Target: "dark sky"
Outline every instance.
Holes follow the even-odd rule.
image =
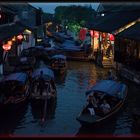
[[[54,9],[58,6],[62,6],[77,5],[82,5],[82,6],[86,5],[90,5],[91,4],[92,8],[94,8],[96,10],[99,4],[99,3],[85,3],[87,2],[83,3],[65,3],[61,2],[63,3],[30,3],[31,5],[37,8],[40,7],[42,8],[44,12],[50,13],[54,13]]]

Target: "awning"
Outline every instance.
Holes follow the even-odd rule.
[[[138,40],[139,42],[140,38],[140,22],[137,23],[127,29],[123,31],[118,34],[117,33],[117,37],[128,38],[129,39]]]
[[[5,5],[8,5],[5,3],[1,3],[1,7],[0,5],[1,11],[15,15],[17,11],[17,10],[11,8]]]
[[[103,32],[112,33],[114,31],[115,31],[136,20],[139,18],[140,18],[140,10],[135,10],[131,11],[122,11],[114,12],[116,11],[106,14],[108,15],[98,17],[96,21],[96,19],[94,19],[94,23],[90,26],[90,30],[91,29]]]
[[[0,27],[0,41],[2,41],[12,38],[14,36],[19,34],[23,32],[27,27],[24,26],[19,23],[15,23],[17,24],[10,24],[12,25],[9,24],[5,26]]]

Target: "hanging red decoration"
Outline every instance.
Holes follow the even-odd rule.
[[[84,41],[86,37],[86,33],[88,31],[84,28],[82,28],[79,33],[79,39],[83,41]]]
[[[23,36],[22,35],[18,35],[17,38],[17,39],[22,40],[23,38]]]
[[[110,41],[114,41],[114,36],[111,34],[109,34],[109,39]]]
[[[9,51],[11,49],[11,45],[7,44],[5,44],[1,47],[6,51]]]
[[[96,30],[94,33],[94,37],[99,38],[99,34]]]
[[[90,34],[92,38],[94,35],[94,31],[92,30],[90,30]]]
[[[106,35],[105,34],[104,32],[102,36],[104,39]]]

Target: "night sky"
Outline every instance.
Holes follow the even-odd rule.
[[[61,3],[30,3],[31,5],[37,8],[40,7],[42,8],[44,12],[50,13],[54,13],[55,8],[58,6],[62,6],[77,5],[82,5],[82,6],[86,5],[90,5],[91,4],[92,5],[92,9],[93,8],[96,10],[99,4],[99,3],[68,3],[64,2],[66,3],[63,2]]]

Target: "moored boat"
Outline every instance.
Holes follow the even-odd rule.
[[[51,57],[51,67],[55,74],[64,74],[66,72],[67,66],[66,56],[64,55],[58,54],[60,55],[55,55]]]
[[[20,106],[18,105],[26,101],[29,96],[29,88],[30,88],[28,76],[27,74],[22,72],[17,72],[19,73],[13,73],[6,76],[0,81],[0,105],[1,109],[6,108],[16,108]]]
[[[35,70],[32,74],[31,92],[31,102],[36,105],[36,104],[40,104],[42,102],[48,102],[48,104],[51,100],[56,99],[56,94],[57,96],[56,92],[57,94],[54,78],[54,74],[52,70],[46,67],[44,68],[39,68]],[[43,84],[40,83],[44,82],[43,83]],[[41,74],[42,71],[42,76]]]
[[[127,95],[127,87],[125,84],[118,82],[117,82],[113,80],[102,80],[98,82],[91,88],[91,89],[86,92],[86,95],[89,95],[90,99],[94,99],[92,103],[94,102],[93,106],[92,107],[87,104],[83,109],[79,115],[76,119],[83,125],[93,125],[103,121],[107,120],[119,111],[122,107],[126,99]],[[95,103],[95,99],[97,101],[98,98],[98,102]]]

